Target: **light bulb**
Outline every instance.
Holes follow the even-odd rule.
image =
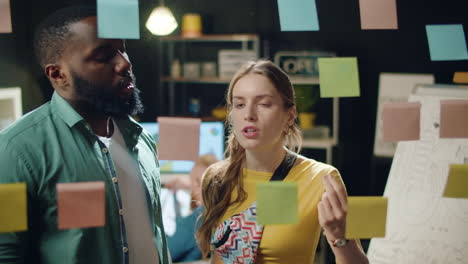
[[[151,13],[146,23],[147,29],[154,35],[167,35],[171,33],[176,29],[178,25],[171,11],[166,7],[156,7]]]

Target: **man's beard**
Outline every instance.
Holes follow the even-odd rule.
[[[72,76],[76,94],[78,96],[80,107],[84,107],[90,113],[103,114],[117,119],[121,119],[129,115],[134,115],[143,113],[144,108],[140,96],[140,90],[135,87],[135,84],[129,97],[123,98],[118,95],[117,89],[109,87],[101,86],[95,84],[78,76],[76,73],[72,72]],[[135,82],[134,76],[132,75],[132,82]]]

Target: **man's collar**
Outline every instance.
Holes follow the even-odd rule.
[[[83,120],[82,116],[62,97],[56,92],[54,92],[51,101],[51,106],[53,111],[70,127],[72,127]]]

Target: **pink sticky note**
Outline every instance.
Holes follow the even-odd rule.
[[[201,120],[196,118],[185,118],[163,117],[158,118],[159,127],[158,150],[160,160],[196,160],[199,156],[199,151],[200,129]]]
[[[12,31],[11,15],[10,4],[10,0],[0,0],[0,33],[11,33]]]
[[[419,140],[420,136],[420,110],[421,106],[420,103],[399,102],[387,103],[383,104],[383,141],[398,141]]]
[[[105,225],[105,184],[101,181],[96,182],[63,183],[56,184],[57,191],[58,211],[58,229],[84,228],[87,227],[101,227]]]
[[[361,25],[361,29],[398,29],[397,15],[396,4],[396,0],[360,0],[360,11]]]
[[[468,122],[465,121],[468,115],[468,100],[440,100],[441,107],[440,112],[440,138],[468,138]]]

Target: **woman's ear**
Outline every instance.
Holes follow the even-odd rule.
[[[296,108],[297,107],[293,106],[288,110],[288,126],[290,127],[294,125],[297,112],[296,113]]]

